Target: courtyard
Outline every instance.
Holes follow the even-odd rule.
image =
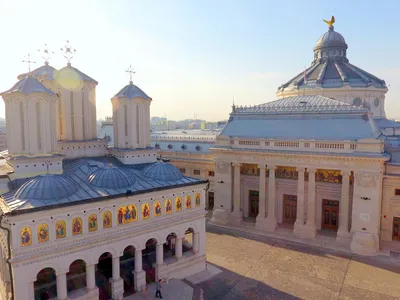
[[[383,256],[375,257],[362,257],[345,253],[317,248],[292,242],[265,237],[207,225],[207,262],[224,271],[211,279],[198,284],[203,290],[204,300],[267,299],[376,299],[382,300],[389,299],[400,299],[400,260]]]

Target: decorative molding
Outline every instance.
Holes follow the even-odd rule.
[[[230,163],[222,161],[217,163],[216,162],[217,168],[217,172],[219,173],[224,174],[228,173],[230,165]]]
[[[380,175],[379,173],[358,172],[357,172],[356,173],[356,178],[358,186],[360,186],[366,188],[372,187],[376,187],[376,183]]]

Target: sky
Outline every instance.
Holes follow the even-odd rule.
[[[304,0],[259,1],[228,0],[173,0],[111,1],[95,0],[43,1],[39,0],[11,1],[0,0],[0,28],[1,32],[0,69],[0,92],[9,89],[17,80],[18,75],[27,71],[29,66],[21,62],[29,52],[37,62],[31,68],[40,67],[44,61],[38,51],[46,44],[55,52],[49,63],[58,69],[67,65],[61,49],[69,39],[76,52],[71,64],[99,82],[96,90],[98,119],[112,114],[110,98],[129,82],[129,74],[124,71],[131,65],[136,70],[132,81],[152,98],[151,115],[177,120],[191,118],[195,115],[200,119],[216,121],[228,118],[233,98],[238,105],[253,105],[275,100],[277,88],[310,65],[313,58],[312,50],[319,37],[328,29],[321,19],[329,19],[333,14],[336,18],[335,29],[343,35],[349,47],[347,54],[351,63],[385,80],[389,88],[386,98],[386,112],[388,117],[400,119],[400,26],[398,16],[400,0],[388,0],[381,2],[369,0],[336,1]],[[4,102],[0,102],[0,117],[5,115]]]

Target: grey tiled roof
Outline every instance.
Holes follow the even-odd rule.
[[[79,76],[81,80],[88,82],[92,82],[96,84],[98,84],[98,82],[89,76],[82,72],[78,69],[74,67],[70,66],[72,65],[68,65],[64,67],[57,72],[56,73],[56,77],[58,72],[62,72],[64,70],[71,70]]]
[[[20,92],[28,95],[29,94],[39,92],[48,93],[46,94],[55,95],[52,91],[48,89],[41,83],[35,78],[31,76],[27,76],[18,81],[13,87],[6,91],[0,94],[0,95],[13,93],[14,92]]]
[[[127,99],[141,98],[149,100],[151,100],[151,98],[144,92],[138,87],[131,82],[130,83],[120,90],[114,97],[115,98],[129,98]]]
[[[92,158],[85,158],[66,161],[64,167],[64,175],[43,175],[31,179],[21,180],[14,180],[13,185],[16,189],[2,195],[3,201],[9,206],[10,210],[18,210],[70,203],[94,199],[104,199],[104,197],[112,196],[125,195],[128,189],[132,194],[149,192],[154,190],[167,189],[180,186],[199,184],[205,181],[183,176],[181,178],[167,181],[161,180],[154,180],[143,175],[143,169],[152,164],[144,164],[127,166],[120,163],[114,158],[110,157]],[[97,171],[107,167],[110,163],[132,177],[134,183],[129,186],[116,186],[112,187],[108,186],[96,186],[92,184],[89,179],[91,174],[96,174]],[[45,192],[43,188],[37,189],[32,189],[30,181],[39,182],[37,186],[49,188]],[[66,191],[62,197],[49,196],[59,191],[60,187]],[[19,199],[17,191],[18,187],[25,192],[23,199]],[[71,195],[70,183],[70,179],[76,189]],[[54,181],[54,176],[57,178],[57,184],[47,184]],[[62,179],[63,177],[68,178],[65,185]]]
[[[55,74],[57,71],[56,69],[48,64],[45,64],[34,70],[28,73],[22,74],[18,76],[18,79],[20,79],[28,75],[30,75],[40,80],[54,80],[55,78]]]

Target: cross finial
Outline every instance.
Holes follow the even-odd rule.
[[[29,53],[28,52],[27,58],[21,61],[28,64],[28,69],[30,73],[31,70],[31,65],[32,63],[36,63],[35,61],[31,60],[31,57]]]
[[[72,47],[69,40],[67,40],[65,45],[63,46],[65,47],[60,49],[63,51],[64,51],[64,56],[67,60],[68,61],[67,65],[70,66],[71,64],[70,62],[73,57],[73,53],[77,52],[76,51],[76,49],[72,48]]]
[[[128,83],[133,84],[132,78],[133,74],[137,73],[133,70],[133,69],[131,65],[130,65],[128,69],[125,71],[128,73],[130,73],[130,82]]]
[[[51,58],[51,54],[54,54],[54,51],[49,51],[47,44],[45,44],[43,50],[39,49],[38,48],[38,52],[43,52],[42,57],[45,61],[45,65],[47,65],[50,63],[47,61]]]

